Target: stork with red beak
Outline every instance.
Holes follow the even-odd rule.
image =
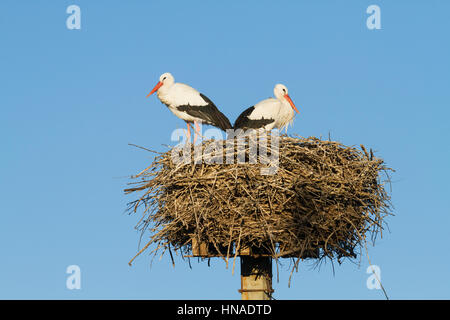
[[[158,99],[165,105],[179,118],[183,120],[187,123],[187,140],[190,141],[190,127],[193,122],[195,126],[194,133],[194,144],[198,134],[200,134],[199,122],[217,127],[225,131],[232,128],[231,124],[227,117],[222,113],[218,109],[210,99],[190,86],[182,83],[175,83],[174,78],[170,73],[165,73],[160,76],[159,81],[147,96],[148,97],[157,92]]]
[[[274,88],[274,94],[277,99],[271,98],[264,100],[245,110],[237,119],[234,125],[234,129],[256,129],[263,128],[269,131],[275,128],[282,129],[286,129],[292,122],[295,114],[294,110],[298,113],[300,113],[289,96],[286,86],[277,83]]]

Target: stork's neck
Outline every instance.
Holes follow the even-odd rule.
[[[173,82],[171,83],[165,83],[157,90],[157,94],[158,98],[165,97],[169,92],[174,83]]]
[[[285,129],[287,130],[288,125],[291,124],[293,119],[295,115],[294,111],[290,104],[285,100],[287,99],[280,99],[281,101],[280,108],[277,120],[276,126],[281,129]]]
[[[280,92],[274,91],[274,94],[277,99],[282,102],[283,102],[284,98],[283,100],[283,96],[279,93]]]
[[[292,117],[295,113],[294,110],[288,101],[283,97],[282,98],[278,100],[280,100],[281,104],[280,112],[286,114],[292,115]]]

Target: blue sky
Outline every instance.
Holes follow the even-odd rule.
[[[140,216],[125,214],[126,203],[134,198],[122,194],[130,176],[145,168],[152,160],[153,154],[128,146],[132,143],[165,152],[172,130],[186,126],[154,97],[145,98],[163,72],[171,72],[177,81],[190,84],[211,98],[232,122],[246,108],[271,95],[275,83],[284,83],[300,111],[289,134],[330,137],[348,145],[365,144],[397,171],[392,178],[392,198],[395,216],[388,219],[389,231],[369,251],[371,261],[380,267],[383,285],[392,299],[450,299],[449,257],[448,253],[450,214],[448,203],[449,190],[450,44],[449,1],[225,1],[8,1],[0,2],[0,139],[2,148],[0,162],[0,299],[239,299],[239,268],[232,274],[219,259],[211,261],[211,267],[192,260],[192,269],[178,257],[174,269],[167,256],[150,264],[150,258],[144,254],[130,267],[127,263],[137,250],[139,234],[134,228]],[[310,264],[301,264],[288,289],[289,261],[280,266],[280,282],[274,278],[275,299],[384,299],[383,292],[366,288],[368,262],[365,253],[356,264],[349,261],[332,266],[328,263],[315,270]],[[81,8],[81,30],[66,29],[66,8],[73,3]],[[81,270],[81,290],[66,289],[66,267],[77,264]],[[381,8],[381,30],[368,30],[366,9],[373,3]]]

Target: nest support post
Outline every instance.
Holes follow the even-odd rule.
[[[241,268],[241,288],[239,291],[241,294],[242,300],[271,300],[273,291],[272,286],[272,257],[256,257],[249,255],[240,256]]]

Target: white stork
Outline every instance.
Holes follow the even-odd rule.
[[[224,130],[232,128],[231,124],[227,117],[222,113],[218,109],[210,99],[190,86],[182,83],[174,83],[174,77],[169,73],[165,73],[160,76],[159,81],[147,96],[148,97],[152,95],[156,90],[159,100],[165,105],[179,118],[183,120],[187,123],[187,140],[190,141],[190,124],[194,123],[196,129],[194,131],[194,143],[200,130],[198,122],[202,122],[219,128]]]
[[[277,99],[271,98],[264,100],[245,110],[237,119],[234,125],[234,129],[256,129],[263,128],[269,131],[275,128],[282,129],[287,128],[289,124],[291,124],[295,115],[294,110],[298,113],[300,113],[289,96],[286,86],[277,83],[274,88],[274,94]]]

